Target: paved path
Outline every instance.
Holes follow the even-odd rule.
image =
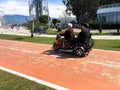
[[[120,90],[120,52],[100,50],[93,50],[90,54],[90,55],[84,58],[80,58],[76,57],[69,53],[62,53],[60,52],[56,53],[52,50],[50,45],[41,44],[37,44],[22,42],[4,40],[0,40],[0,67],[2,67],[22,73],[33,77],[38,79],[36,80],[43,80],[62,87],[72,90]]]
[[[97,39],[110,40],[120,40],[120,35],[115,35],[117,36],[113,35],[103,35],[101,36],[97,35],[93,35],[92,37],[93,39]],[[39,37],[56,37],[56,35],[51,35],[41,34],[43,35],[39,35]],[[38,36],[38,35],[37,34],[37,36]]]

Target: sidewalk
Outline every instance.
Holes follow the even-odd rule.
[[[6,34],[15,35],[26,36],[30,36],[30,34],[31,36],[30,31],[23,27],[22,27],[18,30],[14,29],[12,30],[11,28],[3,29],[5,28],[0,28],[0,34]],[[95,35],[91,37],[94,39],[99,39],[110,40],[108,39],[113,40],[120,40],[120,35],[100,35],[102,36],[98,35]],[[40,34],[34,34],[35,37],[56,37],[56,35],[52,35],[42,34],[38,35]]]
[[[113,40],[120,40],[120,36],[117,35],[117,36],[104,35],[103,36],[95,35],[91,37],[94,39],[99,39],[110,40],[108,39]],[[43,34],[41,35],[36,35],[34,36],[45,37],[56,37],[56,35],[49,35]]]

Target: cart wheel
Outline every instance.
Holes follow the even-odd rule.
[[[74,54],[79,57],[83,57],[84,55],[84,50],[81,48],[77,48],[74,50]]]

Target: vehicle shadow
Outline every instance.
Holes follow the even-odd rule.
[[[76,56],[73,54],[74,53],[60,51],[48,50],[42,53],[49,56],[50,54],[51,56],[53,55],[57,56],[55,57],[61,59],[74,58],[81,58]]]

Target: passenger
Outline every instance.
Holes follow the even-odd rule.
[[[89,24],[87,23],[83,24],[81,26],[81,32],[79,33],[77,38],[76,39],[76,43],[79,44],[83,44],[89,40],[91,34],[90,33]]]

